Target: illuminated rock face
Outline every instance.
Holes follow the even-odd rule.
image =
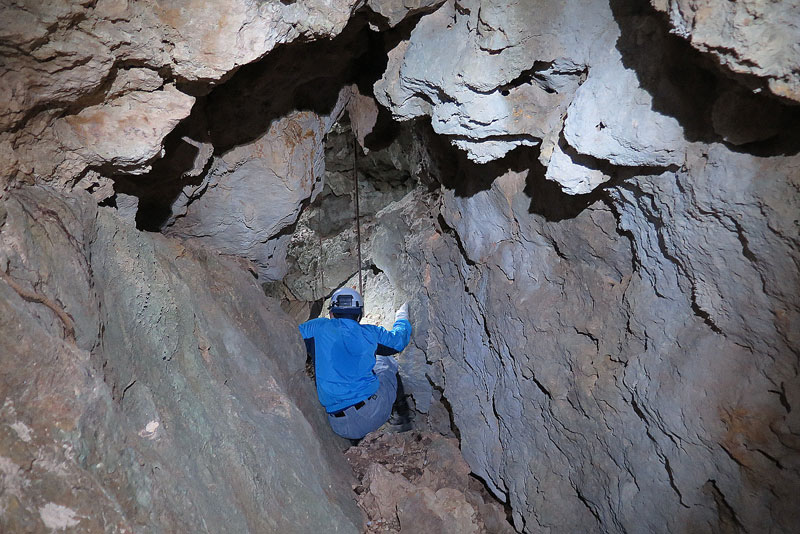
[[[799,463],[796,405],[800,389],[795,364],[799,348],[798,239],[800,140],[790,123],[798,119],[798,109],[751,87],[752,79],[741,79],[684,44],[658,13],[628,5],[569,2],[550,9],[532,2],[505,3],[497,12],[485,2],[455,2],[422,19],[407,39],[390,51],[387,70],[375,87],[376,98],[399,119],[429,116],[433,130],[456,147],[440,153],[442,187],[431,219],[421,191],[381,213],[372,243],[372,260],[400,292],[411,292],[417,330],[413,343],[432,365],[426,372],[449,403],[467,462],[498,495],[508,497],[519,530],[700,532],[799,528],[792,510]],[[519,102],[539,120],[512,113]],[[552,102],[516,95],[546,88],[540,95]],[[768,18],[774,22],[788,11],[780,7]]]
[[[168,532],[189,531],[284,532],[360,532],[361,516],[350,496],[352,475],[342,469],[336,441],[316,403],[313,385],[302,373],[306,357],[295,326],[263,292],[241,263],[158,235],[144,233],[119,220],[108,207],[97,209],[89,196],[63,198],[40,188],[23,188],[1,201],[3,220],[0,247],[4,273],[0,289],[0,343],[3,402],[0,412],[0,463],[4,490],[0,502],[2,532],[43,532],[60,527],[77,527],[83,532]]]
[[[753,76],[752,84],[756,88],[762,84],[774,95],[798,103],[800,99],[800,3],[793,1],[774,3],[748,2],[723,2],[712,0],[692,0],[684,2],[672,0],[651,0],[652,6],[668,16],[671,32],[687,40],[694,48],[710,54],[725,68],[737,73]]]
[[[712,532],[731,524],[755,531],[765,524],[777,530],[795,530],[797,518],[791,511],[797,480],[796,406],[799,385],[794,369],[797,350],[797,240],[795,229],[798,195],[786,169],[797,169],[798,157],[763,159],[717,147],[698,155],[690,170],[632,177],[585,203],[556,202],[541,176],[532,176],[533,162],[507,161],[509,169],[471,196],[460,196],[458,187],[444,192],[438,223],[424,217],[425,209],[411,197],[385,214],[373,242],[373,260],[399,288],[413,293],[414,346],[433,364],[427,371],[450,405],[464,455],[474,472],[510,503],[518,530],[535,533],[548,524],[561,531],[688,531]]]
[[[83,176],[87,169],[142,174],[159,155],[164,136],[188,114],[194,99],[184,92],[202,93],[240,66],[255,61],[277,46],[300,38],[309,39],[331,37],[341,32],[350,17],[355,1],[302,0],[295,2],[240,0],[211,3],[188,0],[166,3],[119,0],[104,0],[97,2],[17,2],[0,7],[0,40],[4,45],[0,102],[0,149],[3,180],[13,176],[36,176],[38,180],[65,184]],[[176,81],[185,92],[174,90]]]
[[[24,292],[1,279],[0,349],[11,356],[1,383],[19,398],[1,408],[0,473],[8,487],[0,506],[35,512],[12,515],[11,531],[35,524],[57,529],[94,514],[71,502],[40,499],[47,487],[84,479],[92,503],[121,525],[155,524],[185,513],[195,521],[220,503],[247,508],[243,530],[276,530],[296,519],[306,532],[328,513],[343,532],[359,524],[326,450],[330,438],[308,384],[294,387],[303,354],[289,320],[256,292],[249,274],[206,249],[239,258],[302,320],[338,285],[356,283],[352,218],[352,143],[358,142],[369,319],[386,324],[398,303],[409,299],[415,338],[401,357],[401,374],[421,428],[456,434],[469,468],[509,506],[519,532],[797,532],[800,317],[800,144],[796,90],[796,3],[621,1],[448,0],[370,1],[345,30],[354,2],[229,2],[226,17],[194,1],[173,12],[126,1],[6,11],[2,39],[31,54],[8,55],[0,148],[2,179],[85,189],[120,216],[168,236],[146,236],[112,218],[109,208],[35,188],[0,193],[1,267]],[[240,493],[264,496],[293,472],[300,479],[294,489],[321,505],[304,524],[304,504],[225,501]],[[221,454],[229,464],[243,465],[255,439],[258,473],[232,472],[220,502],[206,494]],[[19,470],[40,453],[35,469],[65,462],[67,473]],[[164,459],[179,447],[194,452],[173,465]],[[171,472],[165,484],[142,464]],[[329,41],[275,44],[337,35]],[[23,292],[45,295],[54,308]],[[291,435],[276,446],[273,432]]]

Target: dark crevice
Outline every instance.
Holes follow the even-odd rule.
[[[730,505],[714,479],[710,479],[703,485],[703,489],[706,493],[710,493],[716,504],[718,519],[718,526],[720,531],[725,533],[744,532],[748,532],[739,520],[738,516],[732,506]]]
[[[496,497],[496,492],[492,490],[487,482],[483,477],[471,472],[469,476],[481,484],[488,494],[503,507],[506,518],[509,524],[513,524],[513,520],[512,509],[510,503],[510,496],[507,490],[502,490],[498,489],[502,494],[502,499]]]
[[[310,307],[310,311],[307,320],[310,320],[321,316],[323,312],[324,305],[325,299],[326,301],[327,296],[324,297],[312,302]]]
[[[721,444],[720,443],[720,447],[731,460],[740,467],[749,471],[749,467],[746,465],[733,454],[731,452],[725,445]]]
[[[742,248],[742,253],[744,257],[754,264],[758,264],[758,260],[755,255],[750,248],[748,239],[746,237],[744,229],[739,221],[733,217],[728,218],[735,227],[737,237],[741,244]]]
[[[122,193],[137,197],[139,202],[136,218],[137,229],[156,232],[161,230],[164,224],[172,214],[172,204],[179,196],[185,187],[202,183],[212,160],[206,161],[203,170],[198,173],[192,173],[200,148],[194,144],[187,142],[185,138],[199,144],[209,142],[209,129],[206,121],[204,101],[198,101],[194,106],[189,116],[167,135],[163,143],[165,156],[155,161],[148,173],[138,176],[117,175],[114,180],[115,193]]]
[[[440,401],[447,412],[449,417],[450,429],[458,440],[461,441],[461,434],[455,422],[454,413],[452,406],[444,393],[444,388],[435,383],[431,378],[431,377],[426,374],[425,376],[433,390],[437,391],[440,396]]]
[[[550,239],[548,240],[551,245],[557,256],[563,260],[567,260],[568,258],[564,255],[559,246],[557,241],[554,239]]]
[[[781,470],[785,469],[784,468],[783,464],[776,458],[770,454],[760,448],[752,449],[760,454],[773,464],[777,469]]]
[[[599,339],[594,335],[591,332],[579,330],[576,326],[574,328],[577,334],[585,336],[589,338],[594,344],[599,354]]]
[[[548,399],[552,401],[552,395],[548,389],[541,383],[531,371],[530,379],[537,387]]]
[[[577,497],[586,508],[592,515],[595,519],[598,524],[602,526],[603,523],[596,509],[596,506],[588,501],[583,495],[581,491],[575,485],[574,489]]]
[[[136,384],[137,380],[132,380],[122,391],[120,397],[120,404],[124,399],[124,397],[126,393],[132,386]]]
[[[114,169],[104,169],[103,174],[115,179],[115,191],[138,197],[137,227],[149,231],[161,231],[172,215],[172,207],[186,186],[200,186],[210,170],[214,158],[240,146],[249,144],[264,135],[275,122],[295,111],[310,111],[322,116],[329,115],[336,104],[340,90],[351,83],[370,88],[385,67],[387,61],[384,40],[389,39],[370,31],[363,15],[353,17],[344,30],[333,39],[308,42],[299,41],[277,47],[262,60],[241,67],[205,95],[186,90],[198,96],[190,116],[183,120],[164,140],[164,157],[154,162],[151,172],[137,176],[114,175]],[[194,169],[198,148],[194,143],[213,147],[212,156],[201,170]]]
[[[768,390],[768,391],[777,395],[782,406],[783,406],[787,413],[791,413],[792,409],[790,405],[786,396],[784,382],[781,382],[780,386],[780,390]]]
[[[679,499],[679,503],[685,508],[691,508],[684,503],[682,495],[675,482],[673,472],[669,460],[666,456],[662,457],[665,469],[668,475],[669,482],[671,487],[677,495]]]
[[[648,420],[647,419],[644,414],[639,407],[637,402],[636,402],[635,398],[632,397],[630,403],[633,409],[635,414],[642,420],[646,427],[649,426]]]
[[[470,266],[477,265],[474,261],[470,259],[459,234],[456,230],[448,225],[443,215],[440,213],[438,216],[438,223],[443,232],[452,236],[458,246],[460,252],[466,263]],[[469,292],[468,288],[465,287],[465,291]]]
[[[724,335],[724,333],[715,323],[712,319],[710,315],[699,306],[696,300],[694,290],[693,290],[691,299],[690,306],[694,314],[703,320],[704,324],[706,324],[711,330],[717,334]]]
[[[534,76],[537,72],[545,70],[552,66],[552,62],[535,61],[532,67],[523,71],[515,78],[506,84],[497,87],[494,91],[500,91],[505,96],[509,96],[510,90],[523,85],[532,83]],[[554,90],[550,90],[547,92],[555,92]]]

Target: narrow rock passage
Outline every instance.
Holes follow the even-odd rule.
[[[508,532],[689,534],[800,532],[800,1],[638,0],[102,0],[50,2],[15,0],[0,3],[0,532],[160,533],[165,532]],[[347,453],[359,478],[353,478],[316,398],[296,324],[324,313],[332,291],[354,282],[364,274],[368,322],[387,325],[399,304],[408,300],[415,334],[398,359],[409,432],[375,434]],[[353,173],[361,191],[363,262],[355,260]],[[352,488],[371,523],[365,527]]]

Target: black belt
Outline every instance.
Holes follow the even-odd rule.
[[[347,407],[339,411],[328,414],[338,418],[346,416],[345,415],[344,411],[352,407],[357,410],[361,408],[366,404],[366,400],[370,400],[376,398],[376,395],[373,395],[364,401],[360,401],[353,405]]]

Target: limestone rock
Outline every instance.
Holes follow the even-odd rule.
[[[381,16],[389,27],[394,27],[408,17],[424,12],[431,11],[441,5],[446,0],[367,0],[367,6],[375,13]]]
[[[164,137],[175,124],[174,120],[185,116],[193,98],[178,94],[173,85],[161,94],[152,92],[169,80],[210,85],[222,79],[242,65],[255,61],[278,45],[302,38],[308,40],[333,36],[344,30],[356,0],[301,0],[294,2],[264,2],[252,0],[233,0],[211,4],[187,0],[165,4],[122,0],[80,1],[65,2],[12,2],[0,6],[0,39],[4,44],[0,69],[0,144],[12,148],[15,159],[2,179],[26,176],[67,186],[87,168],[100,164],[129,170],[131,157],[139,168],[143,155],[158,155]],[[58,139],[42,138],[42,132],[59,129]],[[129,144],[135,154],[107,150]],[[84,145],[94,139],[101,145],[96,152]],[[105,128],[96,121],[107,112],[110,116]],[[130,139],[132,128],[138,128],[136,139]],[[92,124],[96,134],[85,131]]]
[[[649,40],[648,49],[664,58],[677,57],[655,17],[643,16],[627,5],[613,8],[594,2],[572,1],[544,7],[522,1],[506,3],[449,2],[433,14],[423,17],[408,39],[390,51],[386,73],[375,85],[376,97],[399,121],[429,115],[433,129],[464,151],[471,160],[480,163],[501,159],[515,148],[541,145],[541,162],[548,167],[555,147],[562,137],[576,153],[624,167],[680,165],[684,158],[686,141],[685,127],[668,106],[664,110],[651,94],[654,84],[662,91],[681,91],[681,85],[659,70],[630,62],[631,49]],[[609,178],[591,168],[580,169],[581,163],[568,163],[563,149],[559,149],[548,175],[570,194],[585,194]],[[658,65],[666,61],[650,57]]]
[[[727,2],[723,0],[651,0],[651,4],[658,10],[668,15],[673,33],[689,41],[694,48],[715,56],[722,66],[738,74],[753,75],[764,80],[774,95],[800,103],[800,11],[800,3],[795,0],[784,2]]]
[[[0,529],[4,532],[47,532],[63,529],[96,532],[122,531],[360,532],[361,517],[350,496],[351,476],[336,458],[335,440],[314,398],[313,385],[302,374],[305,356],[295,325],[263,293],[249,273],[232,260],[155,234],[146,234],[121,221],[107,207],[98,210],[89,196],[61,197],[45,189],[23,188],[6,195],[0,204],[5,217],[0,240],[3,262],[0,278],[0,383],[3,394],[0,403]]]
[[[175,173],[168,170],[147,177],[147,184],[131,184],[139,193],[147,196],[148,184],[157,189],[164,178],[173,184],[165,195],[153,199],[160,203],[156,210],[168,209],[171,213],[154,226],[169,234],[196,239],[224,253],[244,256],[257,265],[257,273],[264,282],[280,280],[287,274],[286,256],[302,208],[311,203],[324,188],[326,157],[323,139],[342,115],[354,93],[347,81],[351,74],[347,51],[363,46],[368,39],[362,25],[355,24],[332,41],[287,46],[260,63],[243,68],[227,83],[202,100],[202,105],[192,117],[197,122],[183,136],[194,141],[198,147],[213,147],[213,157],[195,177],[190,176],[199,166],[196,161],[191,166],[193,170],[176,179]],[[352,207],[346,206],[337,215],[340,220],[352,217]],[[318,69],[321,60],[328,66],[323,72]],[[180,163],[189,172],[188,160]],[[195,149],[198,158],[203,150]],[[349,147],[353,139],[346,140]]]
[[[353,277],[357,283],[358,264],[356,246],[354,182],[353,184],[354,144],[352,128],[345,122],[335,126],[325,139],[325,159],[324,188],[313,203],[301,214],[289,245],[288,254],[289,271],[282,279],[293,299],[311,302],[326,298]],[[414,187],[420,160],[413,148],[412,132],[406,131],[388,146],[358,157],[359,202],[361,219],[363,274],[369,287],[375,276],[368,268],[371,263],[373,230],[377,212],[403,197]],[[392,295],[379,291],[373,293],[370,286],[368,293],[368,311],[382,309],[383,305],[372,308],[377,300],[373,294],[382,300],[386,297],[388,312],[376,314],[373,318],[380,323],[392,323],[395,302]]]
[[[683,161],[684,132],[680,124],[675,118],[652,111],[653,100],[650,94],[638,86],[637,73],[623,66],[621,56],[612,51],[608,60],[593,66],[587,79],[577,91],[567,111],[567,118],[564,125],[564,136],[567,142],[579,152],[621,166],[665,166],[678,164]]]
[[[415,329],[413,345],[425,354],[428,378],[447,400],[469,468],[500,498],[507,498],[517,530],[534,533],[547,526],[566,531],[682,531],[688,523],[697,532],[714,532],[723,528],[797,530],[792,501],[797,488],[800,444],[788,437],[799,426],[792,401],[800,384],[792,368],[800,341],[793,326],[800,320],[797,273],[794,267],[800,248],[796,229],[798,155],[759,157],[715,144],[689,149],[684,170],[631,175],[601,196],[571,200],[551,190],[537,173],[536,155],[520,155],[503,162],[492,181],[476,167],[443,190],[440,207],[418,190],[382,213],[373,240],[373,260],[400,291],[410,294]],[[786,127],[777,135],[791,146],[792,132]],[[426,208],[441,216],[425,217]]]
[[[371,133],[376,124],[378,115],[378,108],[376,102],[372,97],[361,94],[356,86],[352,86],[352,96],[349,101],[347,108],[352,130],[355,134],[358,142],[365,154],[369,152],[365,142],[366,136]]]
[[[296,221],[300,211],[301,204],[319,191],[319,179],[324,169],[324,154],[322,139],[329,126],[330,118],[324,118],[310,112],[296,112],[273,123],[268,131],[256,141],[233,149],[215,161],[204,183],[204,192],[169,229],[169,234],[195,238],[223,252],[245,256],[258,264],[260,276],[268,281],[282,278],[286,273],[278,246],[275,242],[281,231]],[[342,102],[334,113],[343,108]]]
[[[139,91],[131,92],[102,104],[86,108],[77,114],[68,116],[54,123],[53,133],[62,150],[78,155],[82,165],[98,166],[108,164],[132,174],[140,174],[147,171],[146,163],[161,155],[161,140],[183,119],[188,116],[195,99],[179,91],[171,84],[162,90],[153,92]],[[74,174],[80,170],[72,171],[65,169],[57,169],[65,174]]]
[[[359,501],[369,517],[367,532],[396,532],[415,533],[420,532],[509,534],[514,531],[504,518],[502,509],[478,482],[469,477],[469,468],[459,453],[457,440],[426,432],[410,432],[399,434],[383,434],[379,431],[367,436],[358,446],[348,449],[346,455],[360,480],[360,485],[355,489],[359,494]]]
[[[611,178],[600,170],[577,164],[570,156],[563,152],[559,145],[555,145],[548,164],[545,176],[548,180],[558,182],[565,193],[574,195],[589,193],[599,185],[609,180]]]
[[[412,32],[408,41],[401,42],[389,55],[389,63],[383,77],[374,87],[377,101],[392,111],[395,118],[402,120],[428,115],[436,132],[447,136],[476,162],[486,162],[503,157],[509,151],[518,146],[535,146],[544,135],[554,128],[559,129],[565,95],[547,91],[534,82],[532,74],[535,58],[526,56],[528,52],[521,38],[524,30],[514,21],[533,12],[527,2],[512,2],[502,16],[497,12],[491,11],[511,27],[496,30],[506,30],[514,39],[500,51],[481,49],[481,35],[476,34],[478,23],[478,8],[466,3],[458,10],[450,2],[433,14],[424,17]]]

